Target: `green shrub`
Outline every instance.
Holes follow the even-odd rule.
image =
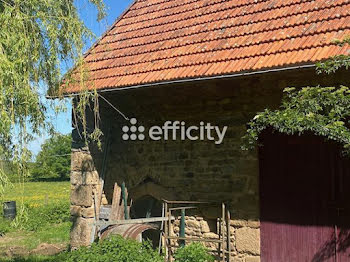
[[[120,236],[113,236],[101,242],[92,244],[91,247],[83,247],[77,250],[70,252],[64,253],[58,256],[59,261],[74,262],[141,262],[163,262],[164,260],[158,253],[157,251],[153,250],[151,244],[147,242],[140,243],[134,240],[125,239]]]
[[[178,249],[175,254],[175,261],[178,262],[212,262],[215,260],[213,256],[209,254],[208,250],[201,244],[199,243],[192,243],[183,247]]]
[[[52,203],[42,206],[35,206],[35,207],[27,205],[17,207],[17,215],[14,221],[7,220],[2,218],[2,212],[0,212],[0,236],[4,235],[4,234],[17,229],[21,229],[29,231],[37,231],[46,227],[46,226],[59,224],[71,221],[70,220],[70,209],[69,202],[62,202]]]
[[[0,218],[0,237],[6,234],[7,233],[11,230],[11,226],[10,221],[3,218]]]
[[[35,255],[31,255],[27,257],[13,257],[5,258],[5,257],[0,259],[1,262],[57,262],[62,261],[56,256],[49,256]]]
[[[49,204],[45,206],[35,207],[27,207],[27,212],[26,219],[22,219],[25,221],[21,221],[21,227],[27,230],[32,231],[36,231],[45,226],[49,224],[57,224],[70,221],[70,210],[69,203],[63,202]]]

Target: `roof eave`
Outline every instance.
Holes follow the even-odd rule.
[[[165,85],[178,84],[193,82],[205,81],[219,79],[226,79],[254,75],[269,73],[291,70],[305,69],[317,67],[315,63],[307,64],[302,65],[274,68],[267,69],[256,71],[251,71],[241,72],[230,74],[211,76],[191,78],[179,79],[174,80],[142,84],[122,87],[115,87],[111,88],[97,89],[97,93],[102,93],[122,91],[143,88],[152,87]],[[63,94],[63,97],[71,97],[78,96],[80,92],[75,92],[73,93],[69,93]],[[59,98],[57,97],[47,97],[50,98]]]

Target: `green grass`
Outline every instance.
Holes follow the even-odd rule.
[[[55,225],[48,225],[36,231],[19,230],[15,230],[10,232],[5,235],[7,241],[0,241],[0,250],[5,249],[12,246],[18,246],[27,248],[29,250],[35,249],[38,245],[42,243],[67,245],[69,240],[69,236],[71,224],[70,222],[65,222]]]
[[[16,221],[10,225],[8,232],[2,238],[0,235],[0,250],[6,250],[10,247],[21,247],[25,248],[29,251],[35,249],[40,243],[56,244],[63,246],[67,246],[69,242],[69,235],[71,224],[69,221],[69,208],[70,186],[70,182],[30,182],[23,184],[14,184],[13,187],[6,189],[3,199],[5,201],[17,201],[17,209],[19,214],[22,206],[26,206],[26,214]],[[39,256],[30,256],[32,257],[12,259],[4,257],[0,257],[0,261],[56,261],[50,258]],[[0,231],[2,226],[9,226],[9,222],[2,218],[0,210]]]
[[[11,187],[6,188],[4,196],[4,201],[16,201],[20,204],[23,200],[23,202],[32,206],[38,206],[42,205],[46,203],[54,202],[65,201],[69,202],[70,192],[70,182],[28,182],[23,184],[19,183],[16,183]]]

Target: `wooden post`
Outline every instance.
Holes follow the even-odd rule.
[[[159,245],[158,251],[160,255],[161,254],[162,240],[163,236],[162,238],[162,233],[164,229],[164,221],[161,222],[160,230]],[[166,218],[165,217],[164,202],[163,204],[162,202],[162,218]]]
[[[168,225],[168,236],[171,236],[171,220],[170,222],[171,215],[171,211],[169,208],[168,213],[168,220],[169,218]],[[171,240],[169,240],[169,245],[168,254],[169,258],[168,256],[168,261],[171,262],[172,260],[171,242]]]
[[[165,247],[165,251],[166,253],[164,257],[166,262],[168,259],[169,254],[168,247],[168,238],[167,240],[168,234],[168,223],[165,222],[164,227],[164,233]],[[164,202],[164,206],[165,216],[169,215],[168,214],[167,211],[168,213],[168,206],[167,202]]]
[[[99,190],[97,202],[98,208],[101,206],[102,202],[102,198],[104,186],[105,179],[106,173],[107,159],[109,148],[109,143],[111,132],[111,126],[109,126],[108,129],[106,138],[105,143],[103,155],[102,166],[102,168],[99,181],[100,187],[99,185]],[[99,210],[98,211],[99,213]]]
[[[231,229],[230,224],[231,218],[229,209],[227,209],[227,219],[226,223],[227,231],[227,242],[228,258],[228,262],[230,262],[231,258]]]
[[[127,204],[128,194],[125,184],[125,182],[123,182],[122,185],[122,197],[123,201],[124,213],[124,219],[129,219],[128,208]]]
[[[185,208],[182,208],[181,211],[180,229],[180,230],[179,234],[180,238],[184,238],[185,236]],[[180,240],[180,244],[179,242],[180,247],[184,247],[185,246],[185,242],[184,240]]]
[[[97,229],[97,224],[98,218],[97,209],[96,198],[96,194],[94,190],[93,192],[93,196],[94,212],[94,224],[92,226],[91,236],[90,240],[90,244],[92,244],[94,242]]]
[[[224,230],[225,214],[225,205],[226,204],[222,203],[222,211],[221,226],[221,230],[222,246],[221,244],[222,252],[222,261],[225,262],[225,243]]]

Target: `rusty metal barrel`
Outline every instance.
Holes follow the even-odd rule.
[[[122,224],[120,225],[114,225],[107,228],[101,235],[101,240],[105,239],[106,238],[111,235],[120,235],[124,238],[137,240],[137,241],[141,242],[143,238],[142,234],[148,231],[159,231],[159,228],[156,226],[148,224]]]

